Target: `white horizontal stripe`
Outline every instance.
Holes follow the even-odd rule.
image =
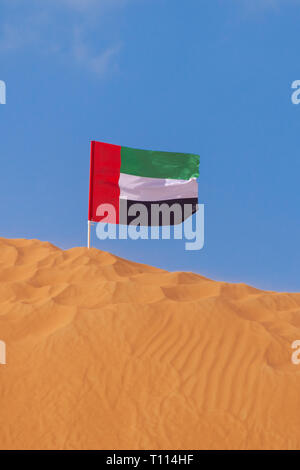
[[[120,198],[139,201],[153,201],[188,198],[198,198],[198,185],[196,179],[194,178],[188,180],[166,179],[142,177],[121,173],[119,178]]]

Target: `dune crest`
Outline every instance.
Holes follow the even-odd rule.
[[[7,240],[0,237],[0,339],[6,343],[7,365],[0,365],[0,449],[300,449],[300,367],[291,362],[293,340],[300,340],[300,294],[283,294],[261,291],[245,285],[216,282],[192,273],[172,273],[128,261],[95,249],[74,248],[64,252],[51,244],[33,240]]]

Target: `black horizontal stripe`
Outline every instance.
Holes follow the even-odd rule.
[[[139,201],[120,199],[120,218],[118,223],[128,225],[152,226],[175,225],[180,224],[198,210],[198,198],[184,198],[182,199],[177,199],[157,201]]]

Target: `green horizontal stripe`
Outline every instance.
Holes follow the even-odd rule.
[[[121,147],[121,168],[119,172],[132,175],[154,178],[179,179],[187,180],[193,177],[197,178],[199,175],[199,165],[200,159],[199,155],[178,153],[164,152],[135,149],[125,147]]]

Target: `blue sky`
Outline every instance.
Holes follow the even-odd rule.
[[[300,291],[299,149],[300,107],[291,103],[291,83],[300,78],[299,34],[300,2],[296,0],[188,0],[184,2],[176,0],[0,0],[0,78],[7,84],[7,105],[0,105],[0,196],[1,236],[15,238],[36,238],[49,241],[63,248],[85,245],[89,178],[89,142],[93,139],[132,147],[198,153],[201,157],[199,185],[199,196],[206,209],[205,248],[198,252],[184,251],[184,241],[100,241],[93,236],[93,245],[126,258],[172,270],[195,271],[216,280],[243,282],[265,289],[284,291]]]

